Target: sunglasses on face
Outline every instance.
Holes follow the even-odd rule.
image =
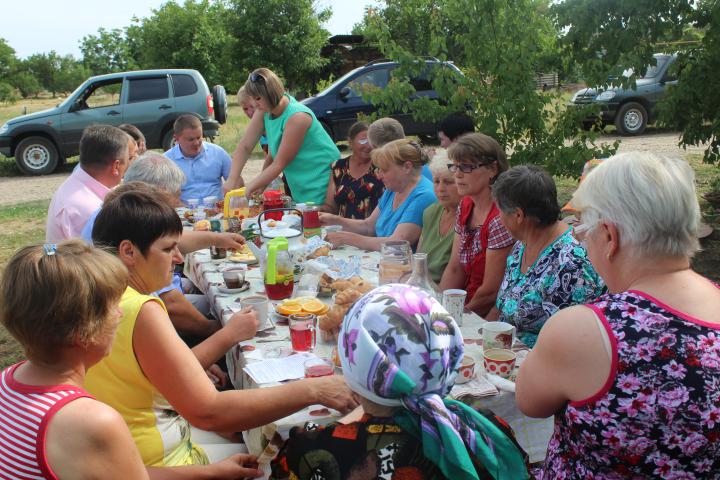
[[[251,72],[248,78],[251,82],[256,83],[260,81],[260,80],[265,81],[265,78],[258,72]]]

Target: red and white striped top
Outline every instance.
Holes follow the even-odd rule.
[[[92,397],[81,388],[70,385],[42,386],[34,386],[22,384],[14,379],[14,372],[22,363],[7,368],[0,373],[0,478],[7,480],[58,480],[47,463],[45,448],[47,425],[57,411],[70,401],[84,397]]]

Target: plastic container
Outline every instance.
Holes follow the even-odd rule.
[[[282,197],[283,195],[281,191],[277,190],[268,190],[263,193],[263,211],[273,209],[280,209],[284,208],[284,205]],[[278,212],[272,212],[266,215],[266,218],[276,220],[281,220],[283,215],[282,211]]]
[[[307,203],[302,211],[303,213],[303,224],[304,226],[303,231],[305,238],[310,238],[314,236],[321,236],[321,226],[319,216],[319,208],[313,204]]]
[[[249,205],[248,200],[245,195],[245,188],[244,187],[236,189],[227,192],[224,202],[224,215],[225,219],[235,217],[241,220],[249,217]]]

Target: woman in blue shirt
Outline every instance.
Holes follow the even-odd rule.
[[[321,222],[325,225],[335,224],[343,227],[343,231],[328,233],[326,240],[336,245],[350,245],[367,250],[379,250],[382,243],[389,240],[406,240],[415,247],[421,234],[424,209],[437,201],[433,189],[432,183],[421,175],[423,167],[429,160],[427,156],[419,144],[408,139],[401,139],[390,142],[378,149],[373,150],[371,157],[373,162],[378,168],[386,189],[373,213],[366,219],[349,219],[326,213],[320,213]]]

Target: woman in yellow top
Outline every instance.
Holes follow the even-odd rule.
[[[203,365],[177,335],[160,300],[147,294],[169,283],[174,265],[183,261],[176,246],[183,226],[173,208],[160,196],[151,192],[129,191],[104,204],[96,220],[93,232],[93,242],[114,252],[129,270],[129,285],[120,303],[123,315],[110,355],[88,371],[86,386],[91,393],[120,412],[128,425],[145,464],[159,466],[205,464],[212,453],[194,444],[189,425],[205,431],[239,431],[261,426],[317,402],[342,411],[354,406],[355,402],[341,378],[330,377],[303,380],[272,388],[218,392],[205,374]],[[254,335],[257,322],[253,315],[248,323],[247,339]]]

